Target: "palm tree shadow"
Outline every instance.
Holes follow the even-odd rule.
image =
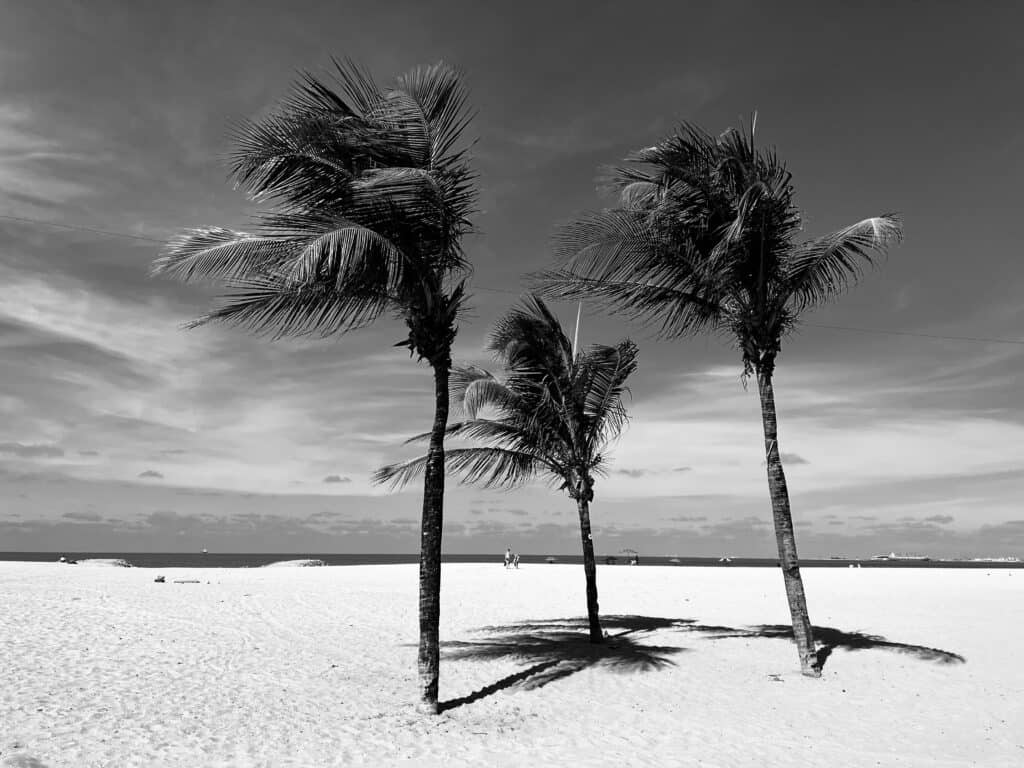
[[[699,623],[694,619],[628,615],[607,615],[600,618],[608,639],[604,645],[591,645],[586,634],[587,618],[569,618],[529,621],[483,627],[478,631],[493,636],[484,640],[443,643],[445,657],[450,660],[491,660],[514,659],[530,664],[527,668],[505,677],[466,696],[440,703],[442,712],[474,702],[508,688],[536,689],[590,667],[598,666],[621,672],[656,671],[675,664],[669,657],[687,650],[678,646],[650,645],[638,642],[633,636],[662,631],[682,631],[702,634],[711,639],[744,638],[793,639],[793,631],[790,625],[756,625],[748,627],[734,627]],[[919,659],[944,664],[962,664],[967,660],[960,654],[932,647],[891,641],[882,636],[815,625],[813,631],[818,647],[817,655],[819,670],[836,648],[852,651],[878,649],[911,655]]]
[[[814,626],[812,629],[816,643],[819,647],[817,654],[819,670],[835,649],[839,648],[850,651],[877,649],[911,655],[921,660],[945,664],[961,664],[967,661],[962,655],[934,647],[891,641],[882,636],[853,631],[846,631],[832,627]],[[736,628],[718,625],[701,624],[692,619],[674,619],[670,618],[626,615],[602,617],[602,625],[632,632],[648,632],[660,629],[673,629],[703,633],[714,639],[737,637],[747,638],[758,637],[772,639],[793,639],[793,630],[791,625],[758,625],[742,628]]]
[[[924,661],[930,661],[942,664],[966,664],[966,658],[956,653],[933,647],[891,641],[881,636],[858,632],[850,632],[830,627],[814,626],[812,630],[816,642],[819,646],[817,653],[817,664],[819,669],[823,668],[826,661],[836,648],[852,651],[871,649],[880,649],[913,656]],[[736,630],[735,634],[721,633],[716,637],[755,637],[793,639],[793,627],[788,625],[758,625],[742,630]]]
[[[934,647],[891,641],[882,636],[816,625],[812,629],[818,649],[819,669],[835,649],[839,648],[850,651],[877,649],[911,655],[921,660],[945,664],[961,664],[967,661],[962,655]],[[616,628],[628,633],[672,629],[703,633],[716,640],[733,637],[759,637],[771,639],[793,639],[793,629],[791,625],[758,625],[742,628],[736,628],[719,625],[701,624],[692,619],[685,619],[628,615],[601,617],[602,625],[609,628]],[[558,622],[571,622],[574,620],[554,620]]]
[[[606,642],[602,645],[589,643],[586,618],[545,622],[526,622],[498,627],[486,627],[479,631],[492,633],[492,637],[479,641],[456,641],[443,643],[445,658],[452,661],[473,660],[480,661],[513,659],[528,663],[529,667],[499,680],[466,696],[440,703],[440,710],[445,711],[474,702],[505,689],[517,687],[527,690],[537,689],[591,667],[599,667],[621,673],[656,671],[675,664],[669,657],[686,650],[680,647],[642,644],[627,636],[632,630],[606,636]]]

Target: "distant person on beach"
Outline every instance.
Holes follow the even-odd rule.
[[[512,561],[512,552],[510,547],[507,547],[506,552],[504,558],[504,567],[507,569]]]
[[[520,556],[518,553],[516,553],[513,560],[514,568],[517,569],[519,568]]]

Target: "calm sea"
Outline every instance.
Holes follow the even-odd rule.
[[[77,560],[90,558],[125,559],[134,566],[144,568],[191,567],[225,568],[258,567],[282,560],[318,559],[330,566],[417,563],[417,554],[334,554],[312,553],[181,553],[101,552],[66,552],[0,552],[0,561],[54,562],[61,556]],[[904,561],[884,561],[845,559],[807,559],[801,561],[801,567],[849,567],[852,563],[868,568],[1024,568],[1024,562],[982,562],[958,560]],[[672,558],[640,555],[639,566],[666,565],[720,567],[777,567],[777,560],[769,558],[734,558],[726,564],[715,558],[681,557]],[[443,563],[501,563],[503,555],[499,553],[488,555],[443,555]],[[553,556],[539,555],[521,555],[521,564],[547,564]],[[554,563],[582,564],[582,557],[578,555],[555,555]],[[618,554],[614,559],[615,564],[626,565],[627,558]],[[610,561],[607,556],[598,556],[597,563],[604,564]]]

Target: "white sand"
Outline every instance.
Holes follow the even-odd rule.
[[[442,700],[486,693],[435,718],[415,714],[416,565],[262,569],[81,569],[55,564],[0,563],[0,766],[15,755],[49,766],[332,766],[337,765],[502,766],[1015,766],[1024,764],[1024,570],[806,569],[804,573],[815,624],[961,654],[966,663],[943,663],[927,652],[899,652],[899,648],[834,649],[820,681],[800,677],[791,641],[675,625],[646,632],[631,628],[664,624],[649,618],[609,621],[610,635],[626,632],[611,657],[593,658],[585,644],[558,642],[550,625],[521,629],[517,637],[480,628],[581,616],[584,604],[581,566],[531,565],[508,571],[499,565],[445,565],[441,641],[472,644],[447,648],[490,658],[442,660]],[[678,619],[733,628],[788,622],[781,577],[775,569],[599,566],[602,614]],[[200,584],[174,584],[173,579],[198,579]]]

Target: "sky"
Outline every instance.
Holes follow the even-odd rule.
[[[224,160],[231,121],[265,114],[303,71],[326,72],[332,56],[356,59],[383,82],[416,65],[444,60],[465,70],[478,114],[471,127],[481,192],[480,232],[465,243],[474,265],[475,307],[459,331],[456,361],[490,365],[482,350],[489,327],[525,290],[524,275],[549,264],[551,232],[578,213],[608,204],[595,183],[601,169],[689,120],[715,133],[757,116],[758,140],[774,145],[792,170],[808,238],[885,211],[902,212],[906,241],[840,301],[808,315],[779,358],[775,384],[780,435],[801,556],[867,555],[894,550],[942,556],[1024,555],[1024,412],[1019,407],[1024,358],[1024,341],[1019,223],[1024,161],[1024,62],[1017,39],[1024,12],[1016,3],[928,3],[522,2],[496,10],[480,2],[0,2],[0,307],[0,551],[416,552],[420,491],[388,492],[369,483],[374,468],[415,454],[401,442],[432,423],[430,369],[392,346],[404,333],[393,321],[332,340],[267,342],[230,328],[181,329],[210,304],[215,292],[147,276],[161,243],[189,226],[246,227],[255,209],[228,181]],[[598,554],[774,556],[757,389],[743,387],[739,352],[719,337],[660,343],[649,330],[583,311],[581,343],[613,343],[628,334],[640,344],[640,369],[631,382],[630,426],[611,452],[611,473],[597,483],[592,515]],[[505,493],[448,484],[444,550],[453,553],[573,554],[580,548],[573,501],[542,484]],[[575,306],[556,306],[567,326],[575,320]]]

